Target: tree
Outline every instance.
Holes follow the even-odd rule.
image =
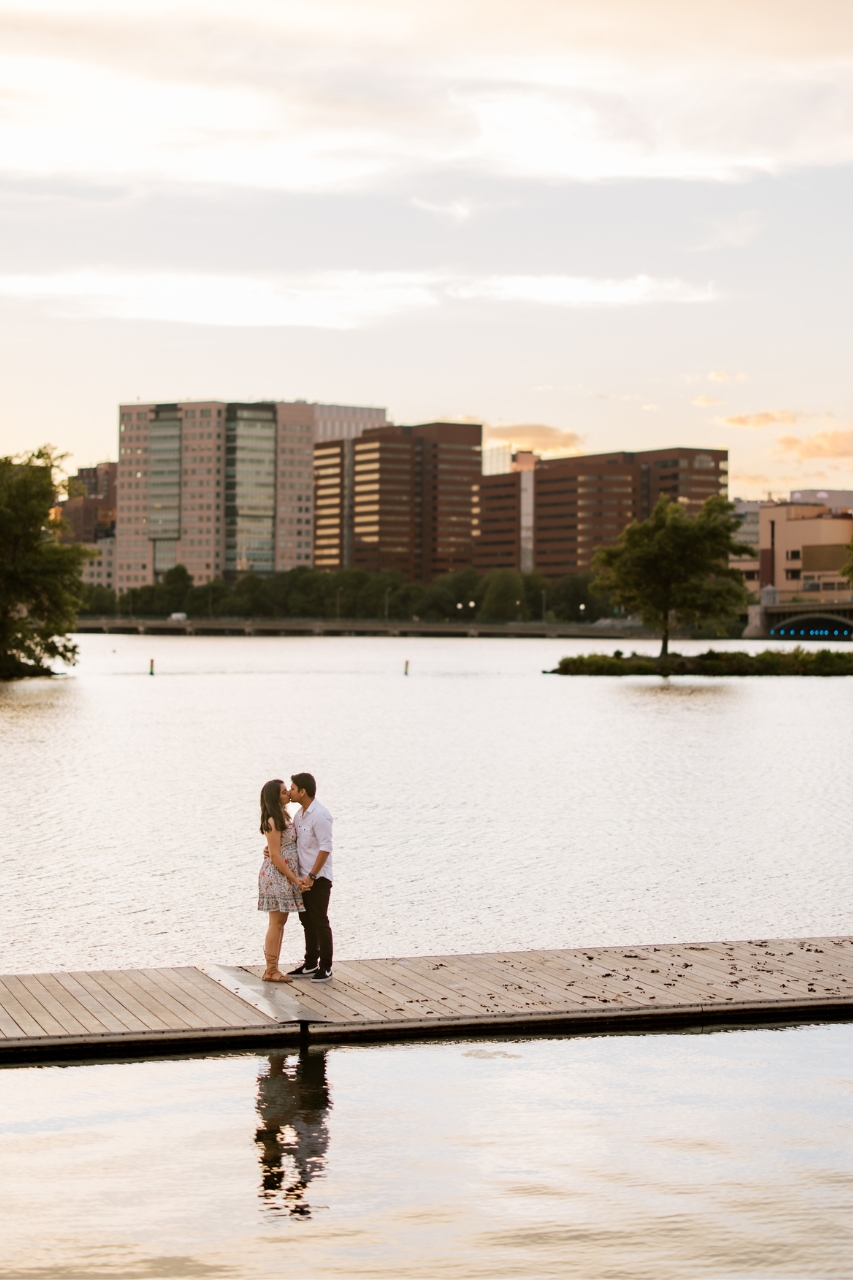
[[[629,524],[613,547],[599,548],[592,563],[597,572],[593,589],[609,594],[613,602],[640,616],[644,623],[662,632],[661,658],[667,655],[671,624],[688,625],[701,621],[728,619],[749,601],[741,572],[729,568],[729,558],[754,555],[754,548],[733,539],[740,523],[730,502],[717,495],[708,498],[698,516],[690,518],[681,505],[662,496],[648,520]]]
[[[524,581],[521,574],[516,570],[505,568],[492,571],[488,576],[486,589],[478,614],[478,620],[486,622],[497,622],[523,620],[527,612],[527,606]]]
[[[74,627],[82,598],[81,567],[89,554],[83,546],[60,542],[61,521],[52,514],[60,494],[66,490],[59,473],[62,458],[48,445],[21,457],[0,457],[0,678],[16,678],[26,675],[49,673],[48,661],[58,659],[70,664],[76,660],[77,649],[67,636]]]

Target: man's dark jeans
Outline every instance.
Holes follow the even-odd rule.
[[[328,917],[328,909],[332,883],[327,877],[318,877],[311,889],[303,893],[304,911],[298,914],[305,933],[305,964],[307,968],[312,968],[319,962],[321,968],[328,970],[332,968],[333,944],[332,932]]]

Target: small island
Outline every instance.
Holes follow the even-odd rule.
[[[700,655],[688,656],[673,653],[658,657],[634,653],[625,656],[618,649],[613,655],[593,654],[566,657],[548,674],[594,676],[655,676],[667,678],[671,676],[694,675],[713,677],[738,676],[828,676],[853,675],[853,651],[836,651],[825,649],[808,651],[798,646],[791,651],[767,650],[753,654],[741,651],[716,651],[712,649]]]

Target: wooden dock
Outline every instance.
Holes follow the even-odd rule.
[[[336,964],[333,981],[324,985],[301,980],[287,986],[262,983],[260,967],[211,966],[7,975],[0,978],[0,1060],[9,1062],[141,1057],[169,1053],[278,1044],[528,1033],[545,1030],[584,1034],[779,1022],[793,1023],[853,1017],[853,936],[654,945],[350,961]]]

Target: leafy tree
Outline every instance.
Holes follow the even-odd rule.
[[[593,573],[586,572],[564,576],[551,586],[548,592],[548,603],[558,621],[592,623],[602,617],[612,616],[613,612],[609,598],[605,595],[592,593],[591,586],[594,577]]]
[[[80,616],[98,616],[102,617],[111,616],[116,613],[116,594],[113,589],[102,585],[90,583],[84,583],[82,587],[80,612]]]
[[[76,660],[77,649],[67,636],[73,630],[82,597],[81,567],[89,554],[81,545],[61,543],[62,522],[51,514],[65,486],[59,475],[62,458],[48,445],[25,456],[0,458],[0,679],[48,673],[47,663],[56,658],[70,664]]]
[[[592,565],[598,571],[593,588],[608,595],[630,613],[638,613],[645,624],[662,632],[661,658],[667,655],[671,624],[686,625],[709,620],[727,620],[748,601],[742,573],[728,567],[730,557],[754,555],[752,546],[734,541],[740,522],[731,503],[721,496],[708,497],[699,514],[691,519],[680,505],[662,496],[648,520],[629,524],[613,547],[599,548]]]
[[[552,584],[539,570],[522,574],[525,609],[525,617],[539,621],[543,620],[543,591],[545,594],[545,611],[546,617],[550,607],[550,597]]]
[[[507,568],[492,571],[488,576],[488,584],[478,614],[478,619],[485,622],[495,622],[523,620],[527,614],[527,605],[524,579],[518,571]]]

